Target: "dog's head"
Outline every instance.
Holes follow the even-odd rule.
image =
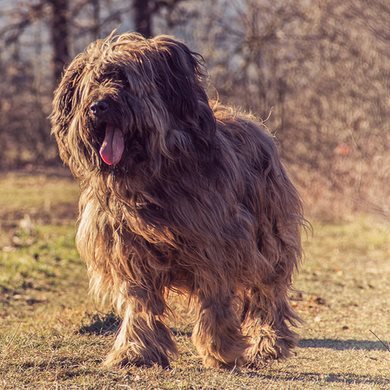
[[[215,130],[215,120],[202,84],[202,64],[200,55],[190,51],[187,46],[171,37],[159,36],[153,39],[146,39],[139,35],[130,33],[110,37],[94,42],[69,65],[55,93],[51,117],[52,131],[56,138],[62,159],[68,164],[75,175],[80,177],[88,175],[92,172],[102,173],[110,171],[114,167],[120,172],[134,168],[137,164],[145,163],[155,170],[164,158],[173,159],[189,154],[200,146],[207,148],[211,141]]]

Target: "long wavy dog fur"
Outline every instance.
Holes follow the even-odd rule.
[[[272,137],[256,118],[209,100],[203,86],[202,57],[188,49],[186,45],[169,36],[146,39],[135,33],[126,33],[94,42],[69,65],[55,94],[51,118],[52,130],[58,144],[60,156],[81,184],[80,217],[76,241],[81,256],[87,264],[92,292],[101,298],[109,298],[122,321],[114,346],[106,361],[110,365],[167,365],[177,352],[171,331],[164,323],[164,315],[168,313],[167,292],[174,290],[190,295],[196,314],[193,341],[206,366],[223,367],[246,364],[259,367],[264,361],[287,357],[297,341],[297,335],[290,329],[300,323],[288,300],[292,277],[301,257],[300,233],[303,217],[300,199],[281,162]]]

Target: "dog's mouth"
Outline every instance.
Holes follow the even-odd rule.
[[[99,153],[102,159],[106,164],[110,166],[114,166],[118,164],[122,157],[124,150],[124,137],[122,132],[120,129],[109,123],[102,123],[101,128],[102,134],[104,134],[104,138],[102,143],[100,147]]]

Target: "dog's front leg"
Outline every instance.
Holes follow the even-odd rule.
[[[193,332],[193,341],[199,353],[203,357],[203,362],[206,367],[223,368],[231,368],[235,366],[240,366],[243,362],[242,358],[247,345],[245,337],[241,334],[239,321],[232,306],[232,297],[225,295],[219,291],[207,297],[204,293],[198,295],[197,314],[197,320]]]
[[[149,291],[147,293],[144,288],[126,288],[126,296],[123,295],[118,297],[118,312],[122,318],[122,323],[112,350],[104,363],[109,366],[125,366],[129,365],[146,366],[157,364],[163,367],[169,367],[169,358],[177,355],[177,350],[170,331],[162,321],[165,305],[162,294],[154,294]]]
[[[166,306],[164,296],[164,288],[167,284],[166,273],[161,268],[161,263],[157,254],[152,258],[148,258],[151,254],[150,248],[145,255],[146,243],[141,240],[135,240],[133,236],[118,230],[113,229],[114,222],[101,212],[100,206],[96,200],[90,200],[82,198],[80,202],[83,209],[80,221],[77,237],[77,246],[81,256],[86,261],[90,277],[90,290],[97,298],[108,297],[115,308],[118,316],[123,320],[112,350],[108,356],[105,363],[112,366],[133,364],[150,366],[155,363],[165,366],[169,366],[169,357],[176,354],[176,348],[169,330],[162,321]],[[105,226],[97,230],[96,226]],[[86,198],[89,193],[83,194]],[[130,241],[133,246],[129,246]]]

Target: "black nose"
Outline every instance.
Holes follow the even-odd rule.
[[[90,105],[90,109],[93,114],[97,116],[104,114],[107,112],[109,107],[107,102],[103,100],[98,100],[100,101],[96,101]]]

